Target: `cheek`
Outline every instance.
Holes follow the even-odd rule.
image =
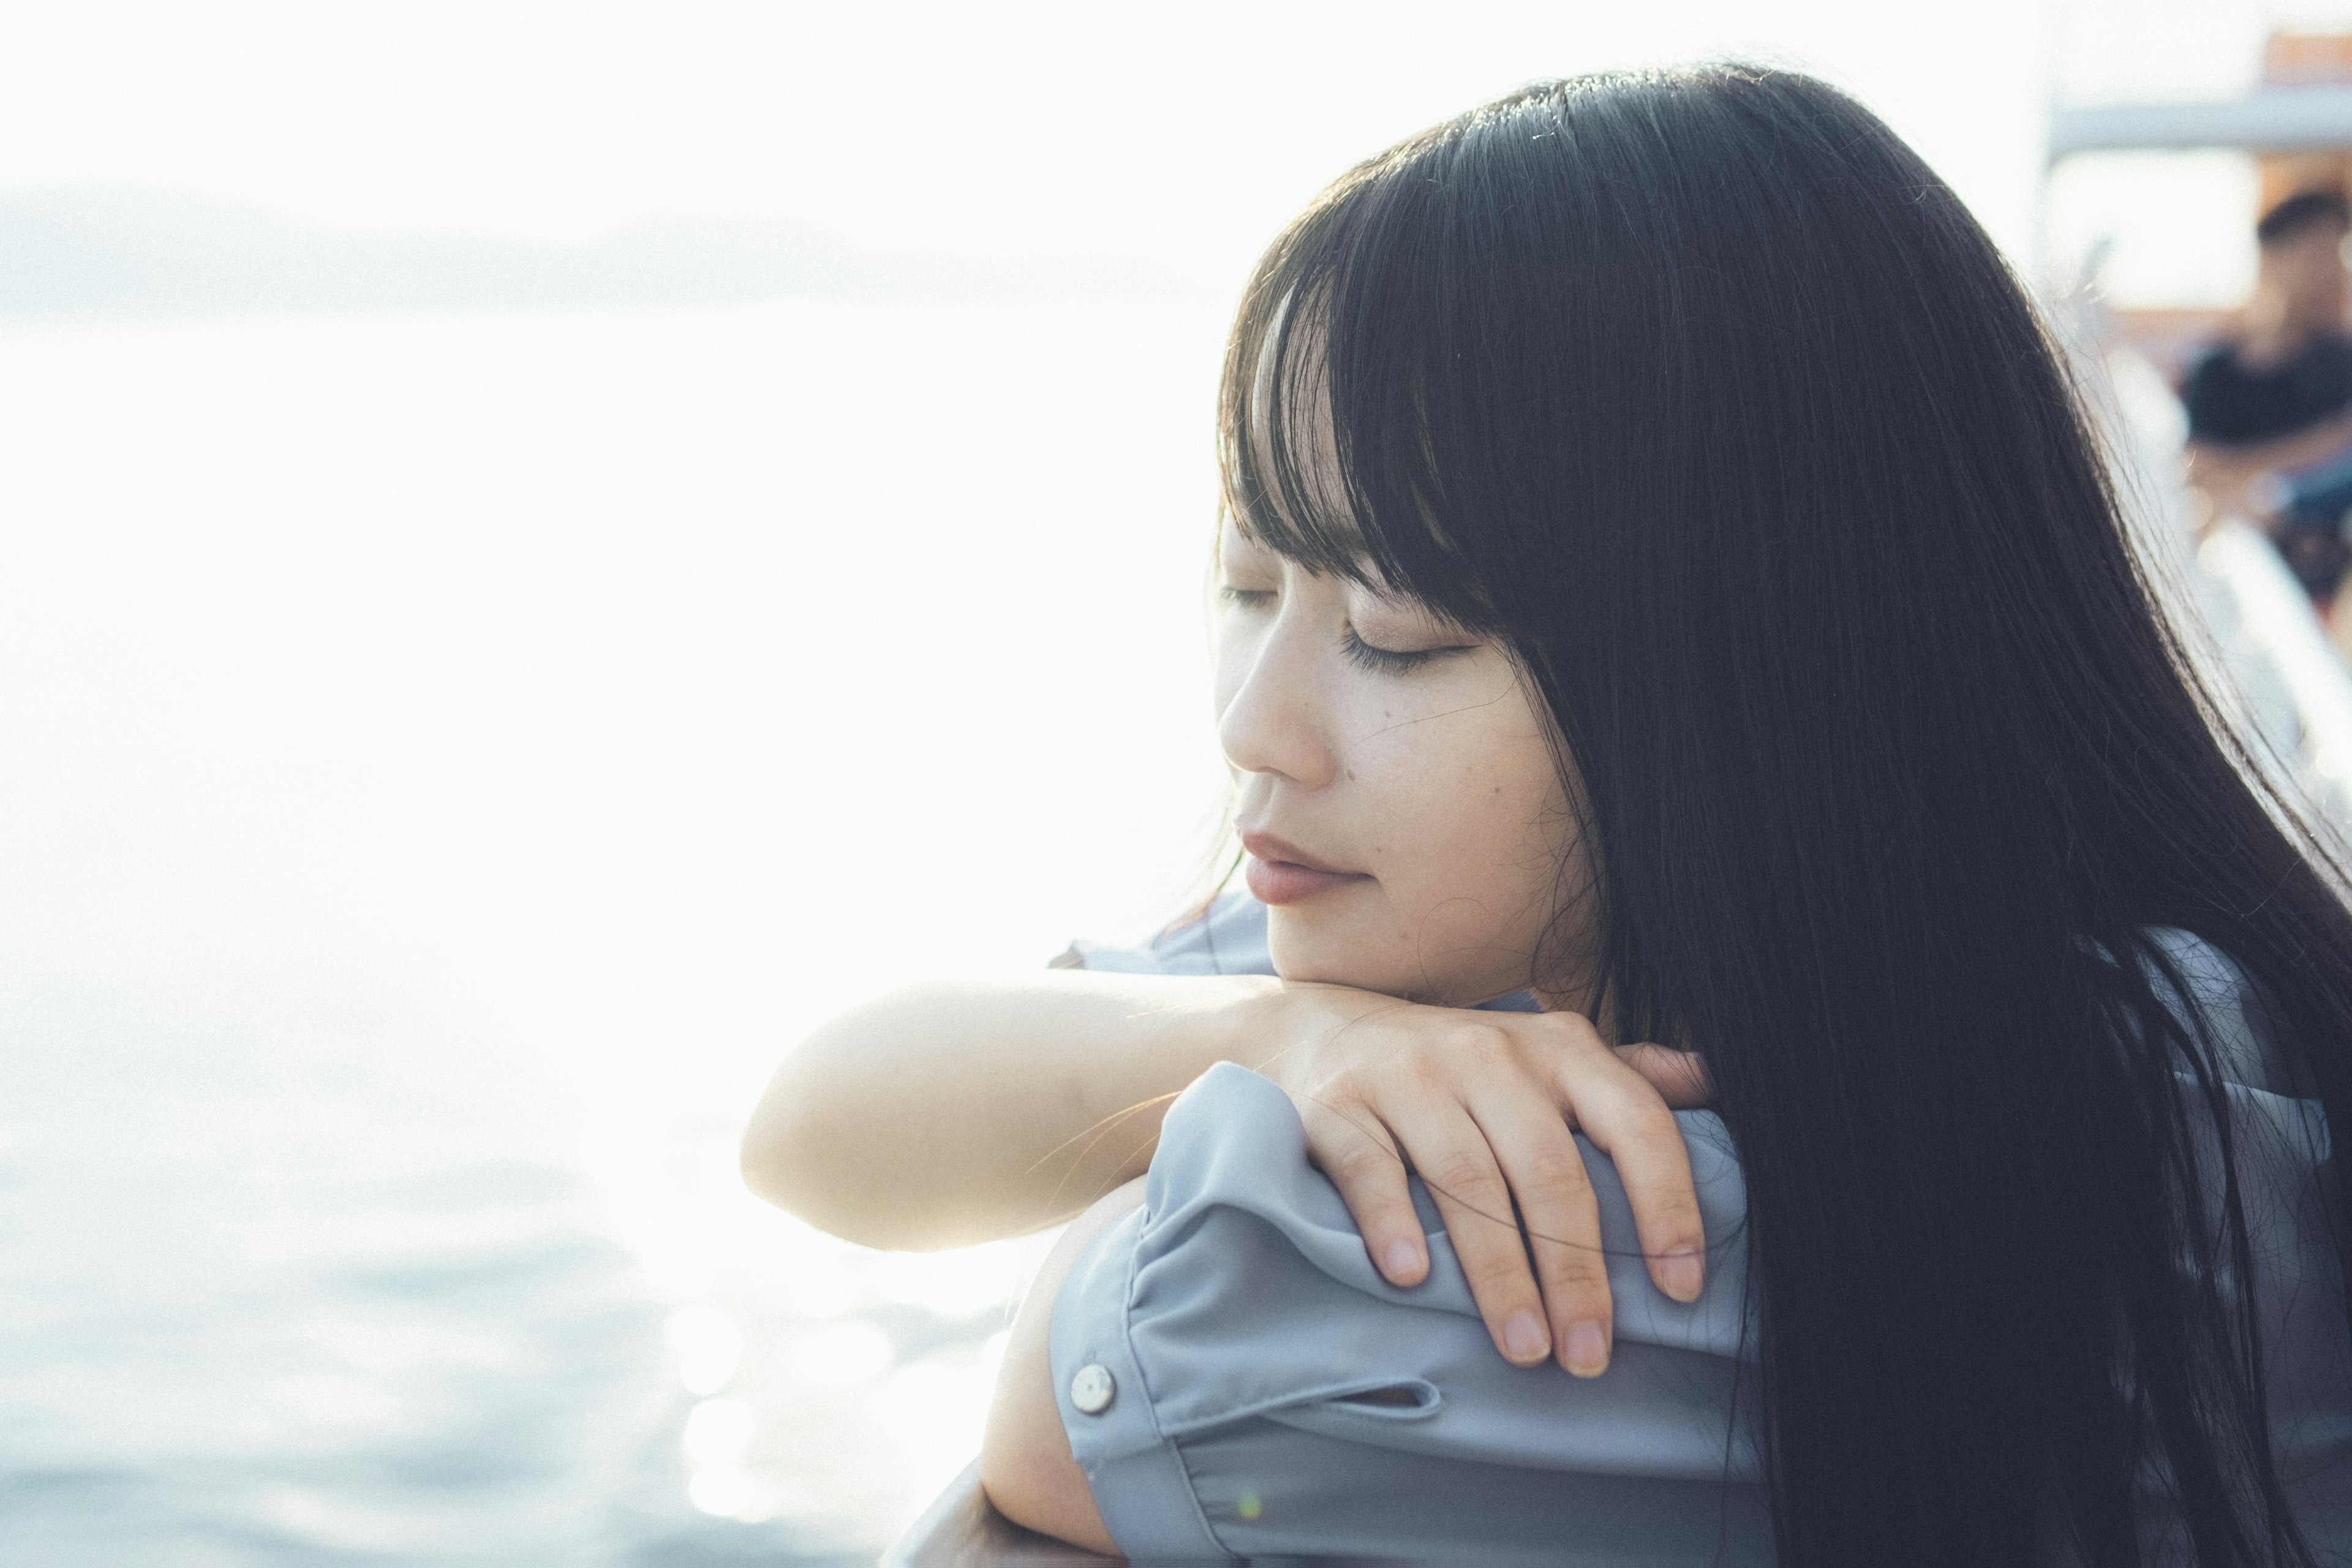
[[[1548,917],[1570,841],[1569,816],[1552,756],[1530,721],[1482,726],[1484,733],[1426,731],[1388,758],[1366,758],[1361,782],[1379,805],[1374,868],[1402,914],[1423,921],[1458,904],[1449,919],[1489,918],[1508,927]]]
[[[1378,878],[1379,901],[1360,908],[1360,923],[1318,932],[1305,920],[1276,919],[1276,960],[1292,957],[1318,972],[1293,976],[1338,980],[1429,1001],[1463,1006],[1533,983],[1532,963],[1559,900],[1564,803],[1547,752],[1538,742],[1468,745],[1466,736],[1440,737],[1423,731],[1423,741],[1386,757],[1363,756],[1352,784],[1376,829],[1368,837],[1367,868]]]

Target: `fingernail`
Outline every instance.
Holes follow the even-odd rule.
[[[1505,1322],[1503,1338],[1506,1353],[1510,1359],[1522,1363],[1536,1362],[1543,1358],[1549,1351],[1548,1336],[1542,1322],[1532,1311],[1523,1310],[1515,1313]]]
[[[1567,1333],[1564,1349],[1567,1370],[1580,1377],[1595,1377],[1606,1369],[1608,1356],[1607,1338],[1600,1325],[1591,1321],[1573,1324]]]
[[[1678,1252],[1666,1255],[1661,1261],[1659,1270],[1661,1285],[1665,1293],[1678,1301],[1690,1302],[1697,1298],[1703,1287],[1703,1265],[1699,1255],[1690,1252]]]
[[[1397,1240],[1388,1245],[1382,1255],[1382,1268],[1392,1282],[1402,1284],[1412,1279],[1422,1272],[1424,1262],[1423,1254],[1418,1246],[1407,1240]]]

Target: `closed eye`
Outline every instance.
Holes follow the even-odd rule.
[[[1223,602],[1239,607],[1263,607],[1277,597],[1273,590],[1247,589],[1228,584],[1219,584],[1218,596]]]
[[[1442,658],[1471,651],[1475,645],[1454,645],[1418,650],[1402,650],[1384,648],[1363,641],[1351,626],[1343,638],[1343,654],[1354,664],[1374,673],[1402,674],[1421,668]]]

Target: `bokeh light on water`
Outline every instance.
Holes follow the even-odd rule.
[[[961,307],[783,303],[695,310],[25,328],[0,332],[0,440],[11,559],[0,599],[0,1458],[10,1490],[0,1557],[54,1565],[369,1561],[532,1563],[849,1560],[886,1538],[970,1457],[1011,1299],[1043,1237],[934,1257],[875,1255],[820,1235],[750,1197],[735,1172],[735,1131],[782,1049],[823,1016],[904,978],[1039,966],[1074,934],[1140,931],[1178,899],[1221,783],[1205,715],[1197,600],[1212,507],[1207,424],[1218,311],[1194,303]]]

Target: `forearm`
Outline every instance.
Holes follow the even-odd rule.
[[[743,1135],[743,1173],[753,1190],[823,1229],[867,1245],[901,1248],[940,1248],[1024,1232],[1064,1219],[1147,1166],[1167,1101],[1218,1059],[1256,1067],[1276,1048],[1268,1016],[1283,991],[1279,982],[1258,976],[1181,977],[1053,971],[1014,983],[926,984],[897,992],[835,1018],[795,1049],[776,1073]]]

